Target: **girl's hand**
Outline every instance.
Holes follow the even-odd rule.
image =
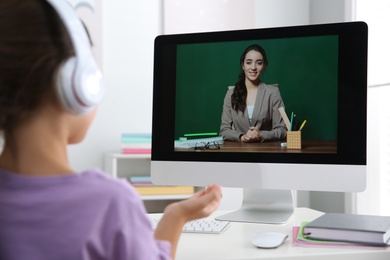
[[[203,218],[208,216],[218,208],[222,195],[222,191],[220,185],[212,185],[203,190],[196,193],[190,198],[176,203],[171,204],[166,208],[165,213],[167,213],[172,210],[176,211],[175,215],[179,215],[176,217],[182,218],[185,222],[200,218]]]

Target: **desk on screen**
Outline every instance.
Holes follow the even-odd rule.
[[[246,152],[269,153],[300,153],[333,154],[337,153],[337,141],[315,140],[302,140],[302,149],[287,149],[286,147],[282,147],[281,143],[283,143],[282,141],[266,142],[259,142],[249,143],[228,141],[224,141],[224,143],[220,145],[220,149],[212,149],[200,150],[203,152]],[[180,149],[176,148],[175,151],[183,151],[192,152],[195,150],[193,148],[187,149]]]

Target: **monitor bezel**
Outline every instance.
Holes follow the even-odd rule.
[[[343,23],[325,24],[242,30],[198,33],[166,35],[159,35],[155,40],[153,99],[152,146],[152,161],[234,162],[253,163],[309,164],[358,165],[366,165],[367,101],[367,44],[368,28],[364,22],[349,22]],[[175,57],[177,44],[202,43],[271,39],[297,37],[323,36],[325,35],[337,35],[339,40],[338,95],[337,140],[337,154],[283,153],[246,153],[244,157],[239,152],[224,153],[178,152],[174,150],[175,108],[175,80],[176,70]]]

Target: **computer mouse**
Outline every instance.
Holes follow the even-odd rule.
[[[263,232],[255,235],[252,239],[252,244],[259,248],[269,249],[276,248],[283,244],[286,239],[287,239],[288,235],[282,233],[272,232]]]

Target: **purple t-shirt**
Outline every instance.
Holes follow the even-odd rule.
[[[138,194],[132,186],[124,180],[114,179],[95,169],[76,174],[62,176],[38,177],[21,175],[0,170],[0,259],[15,260],[27,259],[32,260],[58,259],[71,260],[81,259],[90,260],[111,259],[116,260],[127,259],[170,259],[170,243],[166,241],[159,241],[154,239],[152,228],[143,204]]]

